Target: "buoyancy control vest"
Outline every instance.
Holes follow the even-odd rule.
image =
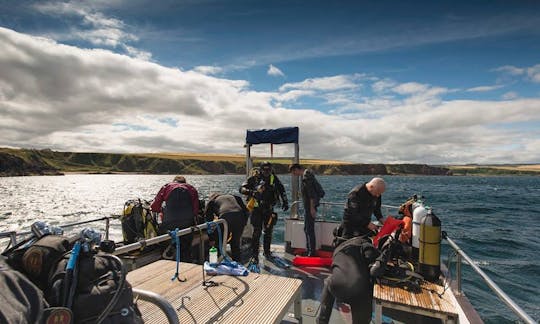
[[[159,233],[164,234],[176,228],[183,229],[192,226],[196,224],[197,214],[194,210],[192,194],[187,187],[179,187],[172,190],[167,199],[163,208],[163,217],[162,222],[159,226]]]
[[[143,199],[138,198],[126,201],[121,219],[123,238],[125,243],[133,243],[142,239],[146,239],[154,237],[157,235],[158,228],[157,221],[152,215],[149,202]]]

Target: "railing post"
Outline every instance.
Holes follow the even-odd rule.
[[[109,240],[109,236],[110,224],[110,220],[107,216],[106,220],[105,229],[105,239],[108,240]]]
[[[461,270],[462,258],[460,254],[458,253],[457,252],[456,268],[456,272],[457,290],[457,295],[461,296],[462,294],[462,281],[461,276],[462,278]]]
[[[17,239],[16,232],[10,232],[10,238],[12,246],[15,246],[17,243]]]

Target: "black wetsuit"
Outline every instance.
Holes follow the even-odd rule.
[[[351,306],[351,312],[353,324],[370,323],[372,312],[372,301],[374,281],[370,275],[370,265],[375,262],[380,252],[372,245],[370,240],[363,237],[356,237],[343,242],[333,253],[332,273],[325,281],[321,297],[321,307],[319,315],[317,318],[317,323],[327,323],[329,322],[335,298],[336,300],[347,303]]]
[[[268,255],[272,252],[270,250],[273,227],[277,221],[277,215],[273,213],[273,208],[280,198],[281,198],[284,209],[288,209],[288,201],[286,196],[284,187],[276,175],[272,174],[266,177],[261,174],[249,177],[240,187],[240,192],[250,197],[255,197],[257,202],[251,214],[251,224],[253,225],[252,248],[252,256],[258,260],[260,242],[260,237],[262,233],[264,223],[264,232],[263,243],[264,253]],[[257,188],[262,185],[265,189],[261,192],[257,192]]]
[[[343,230],[343,237],[346,239],[371,233],[367,227],[371,220],[371,215],[374,214],[379,221],[383,216],[381,210],[381,197],[375,197],[370,194],[366,187],[366,183],[353,188],[348,194],[346,206],[344,212],[342,224]]]
[[[205,210],[205,217],[206,221],[212,221],[216,214],[218,218],[227,220],[229,232],[232,234],[230,242],[232,258],[236,261],[240,261],[240,245],[241,237],[249,215],[245,205],[241,197],[228,194],[222,194],[209,201]]]
[[[312,202],[316,211],[319,204],[319,200],[324,196],[324,191],[318,182],[313,173],[310,169],[306,169],[302,177],[301,191],[305,214],[304,219],[304,230],[306,237],[306,250],[308,256],[312,256],[316,255],[316,246],[315,223],[315,219],[311,212]]]

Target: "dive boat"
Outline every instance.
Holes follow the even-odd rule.
[[[169,233],[129,244],[117,244],[112,254],[121,258],[128,272],[127,279],[133,287],[134,295],[145,323],[315,323],[320,307],[319,301],[324,281],[331,273],[331,264],[333,233],[340,221],[325,218],[325,212],[333,208],[342,208],[344,203],[321,201],[321,213],[315,224],[317,248],[320,254],[318,258],[294,260],[305,246],[305,239],[299,194],[299,178],[291,178],[292,200],[289,217],[285,221],[284,244],[272,244],[272,250],[276,257],[268,259],[261,254],[260,259],[261,273],[250,273],[245,276],[208,275],[203,265],[163,259],[161,250],[148,248],[171,240]],[[398,284],[380,280],[375,285],[374,290],[372,323],[482,323],[482,320],[467,298],[461,287],[462,265],[465,261],[484,281],[489,288],[525,323],[537,323],[502,291],[450,237],[442,236],[456,255],[455,267],[451,270],[441,263],[441,277],[435,281],[427,281],[412,274]],[[271,145],[289,143],[295,144],[293,163],[299,163],[298,127],[288,127],[274,130],[248,130],[246,138],[246,171],[248,176],[253,166],[250,149],[252,145],[267,143]],[[104,239],[108,240],[112,222],[119,222],[119,215],[60,226],[65,230],[77,230],[92,223],[103,231]],[[329,323],[351,323],[351,311],[347,304],[336,302]],[[177,236],[200,233],[216,226],[211,222],[176,231]],[[17,233],[13,232],[0,233],[0,238],[9,239],[12,247],[24,238],[34,234],[30,231]],[[222,237],[228,237],[227,223],[222,219],[214,222],[223,226]],[[250,227],[246,226],[244,238],[251,237]],[[226,254],[227,248],[226,240],[222,240],[221,248]],[[242,250],[246,251],[250,240],[246,240]],[[177,280],[170,280],[176,269]],[[390,211],[398,207],[385,205]]]

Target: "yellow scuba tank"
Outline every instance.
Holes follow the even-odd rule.
[[[432,212],[431,208],[428,208],[426,216],[422,218],[420,225],[419,248],[419,265],[418,269],[420,274],[428,281],[437,281],[440,274],[440,261],[441,239],[441,220]]]

